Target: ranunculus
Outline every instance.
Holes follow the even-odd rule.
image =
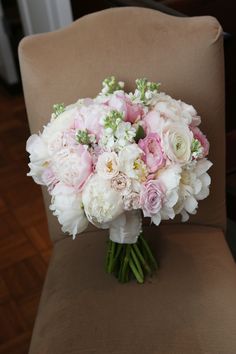
[[[209,151],[209,143],[206,137],[201,131],[198,127],[192,127],[191,129],[193,133],[194,138],[198,140],[202,146],[203,150],[203,157],[206,157],[208,155]]]
[[[52,199],[51,203],[50,208],[55,216],[57,216],[59,222],[62,226],[62,231],[67,232],[75,238],[76,234],[83,232],[88,226],[88,221],[83,210],[81,193],[79,193],[73,188],[66,185],[62,183],[58,183],[52,191]]]
[[[109,228],[109,222],[113,220],[123,212],[122,201],[121,194],[113,189],[111,186],[110,180],[102,178],[97,174],[93,174],[86,184],[82,194],[82,198],[85,212],[90,222],[97,226],[104,228]]]
[[[149,172],[152,173],[156,172],[159,168],[163,167],[165,163],[165,159],[163,151],[161,144],[161,140],[160,136],[156,133],[149,133],[144,139],[140,139],[138,144],[140,148],[144,151],[143,160],[147,166]]]
[[[123,113],[124,115],[124,120],[133,123],[139,119],[140,119],[143,113],[143,109],[141,105],[132,102],[129,96],[122,91],[116,91],[110,98],[108,102],[108,104],[111,108]]]
[[[104,177],[102,178],[110,179],[118,175],[119,171],[119,168],[117,154],[114,152],[104,152],[100,155],[99,155],[96,167],[96,170],[99,176]]]
[[[94,102],[91,102],[87,105],[83,106],[79,109],[77,111],[77,115],[75,120],[74,127],[76,129],[83,130],[87,130],[90,134],[94,134],[98,140],[100,138],[103,131],[103,127],[101,123],[101,120],[112,110],[107,105],[103,104],[98,104]]]
[[[162,138],[164,151],[169,160],[173,162],[182,163],[186,163],[190,161],[191,155],[191,146],[193,138],[193,134],[185,124],[175,123],[167,123],[162,130]]]
[[[30,157],[30,164],[29,162],[30,171],[27,175],[32,177],[36,183],[44,185],[44,181],[42,179],[42,174],[44,170],[47,166],[48,164],[49,156],[47,147],[46,143],[41,135],[40,135],[32,134],[27,141],[26,146],[26,151],[30,154],[29,159]]]
[[[51,166],[57,180],[67,185],[75,188],[80,191],[83,187],[88,178],[92,172],[92,157],[88,151],[86,146],[78,144],[76,148],[72,149],[71,147],[66,147],[62,149],[58,152],[52,157],[52,164]]]
[[[148,181],[142,185],[141,189],[140,200],[141,207],[143,211],[144,217],[151,217],[153,222],[158,225],[159,225],[161,219],[159,215],[162,206],[164,194],[164,188],[160,181],[156,180],[150,180]]]

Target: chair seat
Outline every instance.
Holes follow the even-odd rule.
[[[164,225],[160,227],[145,227],[145,233],[150,240],[153,249],[158,255],[160,269],[156,276],[146,281],[145,285],[138,285],[135,281],[125,284],[118,283],[116,279],[104,272],[104,264],[107,233],[101,230],[89,232],[73,241],[70,237],[59,241],[55,245],[42,295],[31,344],[30,354],[101,354],[199,354],[203,353],[222,354],[236,354],[236,275],[235,264],[230,253],[221,230],[211,227],[192,225]]]

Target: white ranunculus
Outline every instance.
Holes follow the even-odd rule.
[[[58,183],[54,188],[51,193],[52,197],[50,208],[55,216],[57,216],[59,222],[62,226],[62,231],[67,232],[75,238],[76,235],[82,232],[87,228],[88,224],[88,220],[86,217],[83,209],[81,193],[76,192],[74,188],[69,187],[62,183]]]
[[[29,162],[30,171],[27,175],[32,177],[36,183],[41,184],[43,185],[44,183],[42,179],[42,174],[44,170],[47,166],[48,165],[49,157],[46,143],[45,142],[41,135],[34,134],[32,135],[31,135],[27,141],[26,145],[26,149],[29,154],[30,154],[29,159],[30,157],[30,164]]]
[[[167,123],[162,130],[163,148],[166,155],[171,162],[181,163],[181,164],[189,162],[191,158],[191,146],[193,138],[193,134],[190,130],[185,124],[175,123]]]
[[[99,176],[108,179],[110,179],[118,175],[119,171],[119,167],[117,154],[114,152],[105,152],[100,155],[99,155],[96,167],[96,170]]]
[[[187,221],[189,217],[188,213],[189,214],[196,214],[196,210],[198,206],[198,201],[206,198],[209,194],[209,188],[211,181],[210,177],[206,171],[213,165],[208,159],[203,159],[198,161],[194,161],[189,164],[182,169],[179,191],[179,198],[177,203],[174,208],[176,213],[182,215],[182,221]]]
[[[82,199],[84,207],[85,212],[90,222],[97,226],[106,228],[108,223],[110,222],[120,215],[123,211],[122,204],[122,198],[120,193],[116,190],[112,189],[110,180],[102,178],[98,174],[94,174],[88,181],[86,184],[82,194]]]
[[[141,161],[141,156],[143,152],[139,147],[137,144],[132,144],[124,147],[119,153],[119,161],[120,171],[126,174],[128,177],[141,180],[145,179],[145,178],[147,174],[147,170],[146,166],[142,160]]]

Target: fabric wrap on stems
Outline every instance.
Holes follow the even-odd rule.
[[[128,211],[122,214],[113,221],[110,225],[110,234],[109,236],[111,241],[121,244],[132,244],[136,243],[139,236],[142,231],[142,219],[140,210],[131,210],[133,211]]]

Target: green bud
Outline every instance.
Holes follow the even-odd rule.
[[[118,82],[114,76],[110,76],[110,77],[104,79],[103,83],[102,81],[103,90],[102,92],[106,94],[106,95],[111,94],[114,92],[123,88],[121,84],[123,83]]]
[[[202,147],[201,142],[200,144],[199,140],[195,139],[193,139],[191,146],[191,152],[194,153],[198,153],[199,151]]]
[[[89,135],[87,131],[88,130],[78,130],[76,135],[76,139],[78,143],[85,145],[90,145],[91,143]]]
[[[61,104],[54,104],[53,107],[53,112],[55,116],[56,117],[57,117],[62,113],[65,111],[65,107],[64,103],[59,103]]]
[[[112,129],[112,131],[115,131],[120,123],[123,119],[123,114],[121,112],[114,110],[113,110],[105,117],[104,122],[104,127]]]

